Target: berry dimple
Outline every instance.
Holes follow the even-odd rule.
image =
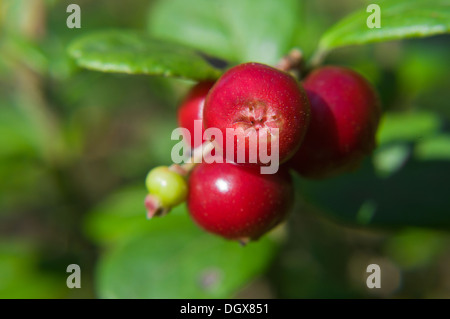
[[[278,129],[279,155],[279,162],[284,162],[294,153],[299,146],[306,131],[309,121],[309,104],[306,94],[297,81],[288,74],[263,64],[253,63],[245,63],[228,70],[216,83],[210,91],[205,101],[204,114],[204,124],[205,128],[215,127],[220,129],[225,137],[227,128],[239,128],[243,130],[254,129],[257,133],[248,134],[248,136],[260,136],[259,130],[265,129],[273,139],[275,135],[273,129]],[[247,142],[245,152],[249,153]],[[227,154],[226,150],[222,150],[222,154]],[[226,158],[233,161],[236,158]],[[262,165],[259,159],[257,164]]]
[[[277,117],[277,113],[264,102],[255,101],[251,101],[246,103],[249,106],[243,110],[238,116],[233,124],[238,125],[245,128],[250,128],[252,127],[256,129],[263,128],[267,128],[270,132],[270,128],[282,128],[283,124],[283,121]]]

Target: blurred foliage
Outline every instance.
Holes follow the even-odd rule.
[[[142,223],[142,214],[140,214],[139,223],[134,227],[130,226],[124,229],[121,225],[131,221],[129,215],[120,218],[116,215],[113,222],[108,223],[107,230],[103,222],[109,219],[109,210],[96,212],[101,216],[96,218],[91,230],[96,234],[102,232],[110,237],[110,233],[122,233],[123,237],[114,238],[117,243],[103,258],[97,270],[99,293],[104,298],[222,298],[229,297],[247,281],[263,272],[274,255],[276,244],[267,237],[245,249],[236,244],[208,234],[196,227],[187,216],[184,206],[173,210],[168,217],[149,223]],[[136,204],[123,196],[123,203],[114,202],[125,211]],[[100,227],[102,231],[97,231],[95,227]],[[111,206],[102,206],[105,210]]]
[[[273,298],[396,297],[405,298],[450,298],[450,202],[448,198],[448,182],[450,175],[449,91],[450,77],[448,35],[345,47],[355,43],[372,42],[356,20],[368,3],[358,0],[334,1],[218,1],[140,0],[130,3],[117,0],[79,1],[33,0],[2,0],[0,7],[0,298],[105,298],[118,297],[141,298],[221,298],[232,297]],[[143,204],[145,175],[151,167],[170,164],[171,132],[176,126],[176,107],[195,81],[152,76],[94,72],[79,68],[80,59],[106,61],[112,67],[134,64],[138,71],[158,64],[154,74],[175,75],[196,80],[217,72],[214,67],[251,60],[274,64],[294,46],[301,48],[307,57],[317,58],[316,50],[320,42],[339,49],[328,52],[325,63],[345,65],[358,70],[378,87],[385,113],[378,134],[378,149],[353,173],[323,181],[307,181],[295,176],[297,197],[296,206],[287,223],[261,240],[244,248],[203,232],[189,219],[184,204],[165,218],[146,221]],[[430,16],[443,1],[395,1],[397,6],[413,14],[400,13],[385,17],[386,26],[425,23],[446,26],[448,9],[440,10],[435,18]],[[365,287],[366,266],[377,262],[383,270],[381,290],[370,290]],[[78,3],[82,9],[82,29],[68,29],[66,8],[69,3]],[[66,267],[73,263],[80,264],[82,273],[82,289],[68,289]],[[73,60],[67,51],[81,39],[94,39],[90,54],[78,43],[79,55]],[[105,29],[117,29],[123,42],[104,42]],[[180,63],[164,60],[168,49]],[[146,54],[133,59],[133,48]],[[146,39],[171,42],[160,46]],[[396,37],[409,37],[412,33],[407,33],[396,32]],[[185,64],[193,55],[199,64]],[[344,29],[348,37],[339,37]],[[117,56],[107,54],[116,49]]]
[[[281,57],[291,49],[293,40],[302,20],[297,17],[301,15],[302,2],[294,0],[283,1],[283,5],[270,0],[254,0],[242,1],[238,0],[220,1],[198,0],[195,4],[181,0],[172,0],[168,1],[160,1],[150,8],[150,12],[148,20],[148,28],[151,34],[164,39],[169,39],[192,46],[205,52],[236,63],[251,61],[256,61],[275,65]]]

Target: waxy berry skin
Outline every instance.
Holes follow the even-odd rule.
[[[279,162],[282,163],[292,156],[299,147],[308,126],[310,110],[309,103],[306,94],[299,83],[289,74],[269,66],[257,63],[244,63],[230,69],[222,75],[209,92],[205,102],[203,117],[204,128],[219,128],[226,141],[226,128],[243,129],[253,128],[257,130],[263,128],[270,130],[274,128],[279,128]],[[248,164],[249,144],[246,137],[246,164]],[[222,153],[226,156],[226,144],[224,144]],[[237,154],[237,142],[233,154]],[[258,155],[257,164],[262,165]],[[226,158],[235,162],[237,158]],[[276,138],[272,134],[270,138]]]
[[[316,179],[330,177],[345,172],[351,171],[358,167],[362,159],[373,151],[376,144],[375,137],[380,118],[381,111],[379,99],[375,90],[369,82],[359,74],[348,68],[333,66],[325,66],[314,71],[306,78],[303,84],[311,104],[311,123],[301,146],[288,164],[304,177]]]
[[[188,94],[183,101],[179,108],[177,113],[178,121],[179,126],[188,129],[190,133],[190,145],[192,149],[201,145],[203,141],[200,138],[196,145],[194,142],[194,120],[203,120],[203,110],[205,99],[210,89],[214,83],[213,81],[203,81],[198,83],[190,90]],[[201,133],[203,137],[204,128],[202,129]],[[188,141],[187,137],[184,137],[185,141]]]
[[[203,163],[196,166],[192,172],[189,181],[189,189],[187,201],[190,214],[196,223],[207,231],[231,240],[239,240],[244,242],[251,239],[257,239],[285,219],[293,202],[293,187],[291,178],[287,170],[282,167],[276,174],[260,174],[259,167],[245,166],[228,163]]]
[[[166,166],[160,166],[152,169],[148,174],[146,178],[146,186],[150,194],[156,197],[161,206],[167,208],[173,207],[179,204],[185,200],[187,193],[187,183],[183,177]]]

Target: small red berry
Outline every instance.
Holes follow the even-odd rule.
[[[192,149],[201,145],[203,141],[202,139],[194,140],[194,120],[203,120],[203,110],[205,98],[208,93],[214,82],[210,81],[204,81],[198,83],[191,89],[186,97],[183,101],[179,108],[177,113],[178,117],[178,122],[179,126],[188,129],[190,133],[190,145]],[[188,137],[184,136],[184,141],[189,141]],[[202,137],[204,131],[203,126],[201,131]]]
[[[293,201],[293,187],[291,178],[287,170],[282,168],[275,174],[260,174],[258,167],[236,165],[229,163],[203,163],[196,166],[191,174],[189,181],[189,188],[187,201],[190,214],[198,225],[210,232],[232,240],[239,240],[245,242],[251,239],[257,239],[285,219]]]
[[[313,178],[323,178],[328,177],[357,168],[364,156],[370,154],[376,145],[375,136],[381,113],[379,99],[374,88],[363,76],[348,68],[332,66],[327,66],[315,70],[307,77],[303,84],[311,104],[311,121],[306,135],[300,148],[290,161],[289,164],[304,177]]]
[[[203,116],[205,129],[210,128],[218,128],[222,133],[224,140],[231,137],[226,135],[226,129],[244,129],[253,128],[255,133],[245,136],[245,163],[249,163],[249,140],[253,137],[258,137],[261,128],[267,129],[271,139],[277,138],[273,130],[275,128],[279,129],[278,139],[279,151],[279,163],[286,161],[298,148],[306,131],[309,121],[309,103],[305,93],[300,84],[289,74],[269,66],[257,63],[244,63],[236,66],[227,71],[215,84],[210,91],[206,99]],[[228,160],[236,162],[238,144],[233,141],[235,148],[231,153],[234,157],[228,158],[226,150],[226,142],[222,145],[217,145]],[[255,162],[259,165],[266,164],[259,158],[259,151]],[[270,155],[270,141],[267,147]]]

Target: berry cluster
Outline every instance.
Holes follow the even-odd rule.
[[[293,183],[288,169],[294,170],[303,177],[316,179],[329,177],[355,169],[364,157],[375,148],[375,135],[380,116],[379,100],[373,87],[359,74],[349,69],[335,66],[327,66],[315,69],[301,82],[286,72],[260,63],[244,63],[230,69],[216,82],[201,82],[194,86],[178,110],[178,121],[180,126],[188,129],[192,136],[195,120],[202,120],[204,132],[211,128],[217,128],[225,137],[229,128],[242,129],[241,144],[245,149],[245,160],[237,162],[239,138],[233,135],[231,143],[214,143],[213,153],[205,154],[220,154],[224,162],[202,163],[185,168],[177,165],[154,168],[148,175],[146,182],[150,194],[146,197],[146,206],[150,217],[162,214],[186,199],[190,214],[194,221],[204,229],[228,239],[237,240],[243,243],[257,239],[285,219],[290,209],[294,197]],[[278,160],[281,165],[275,174],[262,174],[259,168],[268,164],[260,158],[262,152],[257,152],[257,158],[252,160],[248,157],[251,139],[256,140],[258,150],[263,149],[269,153],[274,151],[261,135],[271,142],[276,141]],[[190,148],[200,148],[206,144],[215,142],[214,138],[198,142],[190,141]],[[231,152],[226,150],[232,146]]]

